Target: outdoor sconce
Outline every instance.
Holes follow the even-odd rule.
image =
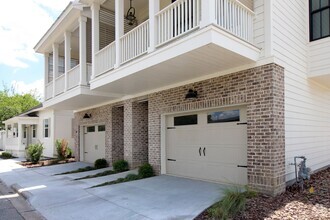
[[[83,116],[83,119],[87,119],[91,118],[91,114],[84,113],[86,114]]]
[[[197,98],[197,91],[195,90],[189,89],[187,95],[186,93],[185,99],[196,98]]]

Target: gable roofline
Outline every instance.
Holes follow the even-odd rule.
[[[42,53],[46,52],[45,49],[49,44],[48,40],[52,37],[56,37],[56,34],[58,34],[58,29],[63,27],[66,28],[65,25],[69,17],[72,18],[77,18],[78,13],[76,12],[81,12],[86,5],[81,3],[77,0],[70,2],[58,17],[51,26],[37,43],[34,47],[35,52]]]

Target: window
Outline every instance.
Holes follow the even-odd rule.
[[[330,36],[330,0],[310,0],[310,41],[312,41],[316,40]]]
[[[193,125],[196,125],[198,123],[198,119],[197,114],[194,115],[190,115],[174,117],[174,126]]]
[[[11,131],[11,125],[7,125],[7,138],[11,137],[12,132]]]
[[[240,121],[240,111],[238,110],[230,110],[228,111],[221,111],[208,113],[208,115],[207,117],[208,123],[218,123],[231,122]]]
[[[23,137],[24,139],[27,138],[27,126],[24,126],[23,131]]]
[[[50,127],[49,129],[50,125],[50,119],[44,119],[43,124],[43,130],[44,138],[48,138],[50,135]]]
[[[87,128],[87,132],[95,132],[95,126],[90,126],[88,127]]]
[[[36,125],[32,125],[32,138],[36,138]]]
[[[13,135],[14,139],[16,137],[18,137],[18,123],[14,123],[13,128]]]
[[[99,125],[98,127],[98,131],[101,132],[101,131],[105,131],[105,125]]]

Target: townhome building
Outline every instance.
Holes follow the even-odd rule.
[[[69,4],[35,47],[35,51],[45,55],[45,107],[60,110],[75,110],[73,130],[76,158],[82,161],[92,162],[99,158],[106,158],[110,165],[117,160],[126,159],[132,169],[149,162],[157,173],[230,184],[247,185],[262,192],[275,195],[284,191],[286,184],[295,178],[295,168],[292,164],[295,156],[305,156],[309,167],[314,171],[330,165],[330,0],[324,0],[175,0],[78,0]]]

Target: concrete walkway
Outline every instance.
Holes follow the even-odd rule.
[[[28,169],[17,165],[15,160],[0,160],[0,178],[5,184],[10,186],[14,184],[21,191],[31,204],[37,210],[47,219],[112,219],[192,219],[209,206],[220,199],[223,191],[225,187],[222,185],[200,181],[168,176],[164,175],[131,182],[96,188],[90,188],[91,186],[122,177],[128,174],[119,174],[96,178],[76,181],[76,178],[101,172],[108,169],[91,171],[83,173],[53,176],[55,174],[64,172],[91,165],[81,162],[37,168]],[[135,173],[138,171],[129,171]]]

